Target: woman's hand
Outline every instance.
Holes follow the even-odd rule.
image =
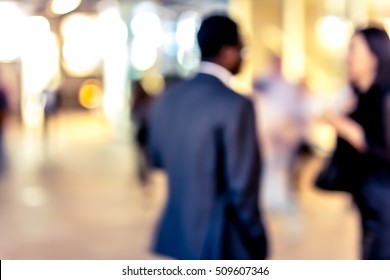
[[[357,150],[362,153],[366,151],[367,150],[367,146],[365,137],[364,132],[361,126],[356,123],[354,124],[356,125],[352,125],[349,129],[348,135],[345,139]]]
[[[363,128],[356,122],[349,118],[339,115],[333,114],[335,113],[326,112],[323,117],[323,120],[329,123],[335,128],[338,135],[343,138],[347,141],[357,150],[362,153],[366,151],[367,145]]]

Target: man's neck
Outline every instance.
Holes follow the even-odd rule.
[[[230,81],[233,75],[232,76],[231,72],[221,65],[217,63],[209,61],[202,61],[200,65],[199,72],[202,73],[211,75],[217,78],[227,86],[230,87]]]

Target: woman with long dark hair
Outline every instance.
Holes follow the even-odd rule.
[[[381,27],[369,27],[357,30],[351,40],[347,60],[347,67],[349,79],[357,98],[357,105],[353,112],[347,117],[332,115],[327,115],[327,119],[335,128],[339,137],[351,145],[356,154],[351,157],[350,166],[351,174],[343,174],[357,183],[353,186],[352,194],[360,212],[362,228],[362,259],[390,259],[390,41],[387,33]]]

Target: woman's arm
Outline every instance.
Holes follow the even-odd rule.
[[[340,116],[333,114],[326,114],[325,118],[327,122],[334,126],[339,136],[346,140],[358,151],[374,157],[379,158],[386,162],[390,164],[390,93],[385,96],[384,103],[383,118],[385,142],[384,145],[372,145],[367,143],[365,134],[363,128],[359,124],[352,120],[346,117]]]
[[[357,150],[362,153],[367,150],[367,145],[363,128],[359,124],[353,120],[347,117],[330,113],[325,114],[325,120],[334,127],[336,131],[339,136],[347,141]]]

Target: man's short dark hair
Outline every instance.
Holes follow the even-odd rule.
[[[220,51],[224,46],[234,46],[239,44],[239,36],[237,24],[226,15],[212,15],[205,18],[202,23],[198,32],[197,37],[199,46],[201,52],[202,60],[214,58]]]

